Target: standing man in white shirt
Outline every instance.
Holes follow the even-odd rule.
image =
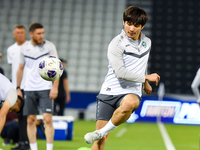
[[[142,33],[141,31],[144,27],[148,19],[147,13],[142,9],[138,7],[134,6],[129,6],[125,11],[123,15],[123,22],[124,28],[119,35],[118,35],[109,43],[107,55],[109,62],[108,68],[108,72],[106,76],[100,92],[96,99],[98,99],[96,115],[96,131],[88,133],[84,136],[85,139],[88,144],[94,143],[91,150],[103,150],[110,131],[114,129],[118,126],[126,121],[135,110],[139,107],[141,99],[142,93],[142,88],[148,95],[152,93],[152,88],[148,82],[155,82],[157,86],[160,79],[159,75],[155,73],[146,75],[146,70],[151,47],[151,40]]]
[[[22,25],[16,25],[14,26],[13,35],[14,39],[15,37],[16,42],[7,48],[7,60],[8,64],[11,64],[12,70],[12,82],[15,88],[16,87],[17,89],[17,71],[19,66],[20,54],[20,50],[22,46],[22,45],[26,43],[26,31],[24,26]],[[29,145],[29,144],[26,127],[27,127],[27,116],[23,116],[23,110],[21,113],[17,114],[19,123],[19,136],[20,142],[19,140],[19,145],[11,149],[14,150],[28,150],[30,146]],[[24,86],[25,74],[25,70],[24,73],[21,85],[20,84],[20,88],[23,92]]]
[[[20,62],[17,74],[17,87],[21,86],[21,79],[22,81],[24,66],[26,69],[26,73],[24,93],[25,103],[23,111],[24,111],[24,115],[27,115],[27,131],[30,144],[31,150],[38,150],[36,138],[36,119],[38,104],[38,102],[42,111],[45,127],[45,132],[47,144],[46,145],[46,150],[53,150],[54,129],[52,120],[53,106],[53,100],[58,96],[58,91],[59,79],[53,82],[44,80],[38,73],[38,67],[39,63],[44,57],[49,56],[53,56],[58,57],[57,52],[55,45],[51,42],[44,39],[44,28],[42,24],[38,23],[32,23],[29,28],[29,32],[31,40],[25,43],[22,47],[20,57]],[[20,88],[18,88],[17,91],[19,95],[22,95]]]

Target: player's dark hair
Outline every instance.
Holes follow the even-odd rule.
[[[44,28],[42,24],[37,22],[33,23],[29,26],[29,32],[33,32],[37,29]]]
[[[25,29],[25,26],[20,24],[16,24],[13,29],[15,30],[17,28],[21,29],[21,28]]]
[[[19,106],[20,110],[21,111],[17,112],[18,113],[22,112],[24,104],[24,99],[20,96],[18,94],[18,98],[20,101],[20,103],[18,103],[18,108]]]
[[[146,23],[148,19],[148,16],[146,12],[142,9],[138,7],[134,6],[131,6],[129,7],[124,11],[123,16],[123,21],[126,22],[126,21],[135,25],[140,25],[144,26]]]

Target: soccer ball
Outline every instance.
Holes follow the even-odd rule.
[[[58,79],[62,75],[63,71],[63,66],[61,61],[57,58],[53,56],[49,56],[44,58],[40,61],[38,69],[38,71],[41,77],[46,80],[49,81],[54,81]]]

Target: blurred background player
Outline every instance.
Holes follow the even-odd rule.
[[[6,115],[6,120],[5,124],[1,133],[1,137],[4,138],[4,143],[2,143],[3,146],[10,145],[12,139],[12,144],[17,144],[18,146],[19,140],[19,135],[18,124],[19,126],[17,116],[18,115],[14,112],[8,112],[7,117]]]
[[[197,100],[197,102],[200,106],[200,95],[199,91],[200,81],[200,67],[197,71],[197,72],[191,85],[191,88]]]
[[[84,136],[85,139],[88,144],[95,142],[90,150],[103,150],[110,131],[114,129],[118,126],[126,121],[135,110],[139,107],[141,99],[142,91],[142,83],[143,85],[143,89],[148,95],[152,93],[152,88],[148,82],[155,82],[157,86],[160,79],[159,75],[155,73],[149,75],[145,75],[146,70],[150,51],[151,47],[151,40],[144,35],[141,31],[144,27],[148,19],[147,13],[142,9],[138,7],[134,6],[129,6],[125,11],[123,15],[123,22],[124,28],[121,33],[112,40],[109,45],[107,55],[109,62],[108,68],[108,72],[106,76],[100,92],[97,97],[98,101],[97,105],[96,124],[96,131],[88,133]]]
[[[16,42],[7,48],[7,60],[8,64],[11,64],[12,70],[12,82],[15,87],[21,89],[23,94],[25,76],[25,70],[24,73],[20,87],[17,87],[17,72],[19,65],[20,56],[20,52],[22,45],[26,43],[26,31],[24,26],[22,25],[16,25],[14,26],[13,35],[14,39],[15,37]],[[18,114],[19,126],[19,136],[20,140],[19,145],[11,149],[14,150],[28,150],[30,146],[29,147],[29,143],[27,133],[27,116],[23,116],[23,110],[22,112]]]
[[[0,65],[0,73],[4,74],[4,71],[2,67]],[[2,53],[0,53],[0,63],[2,60]]]
[[[67,71],[65,70],[67,62],[66,60],[60,58],[61,61],[63,65],[63,69],[64,68],[62,76],[60,78],[59,82],[58,95],[56,99],[54,101],[54,115],[64,116],[62,115],[64,115],[65,103],[69,103],[70,101],[70,92],[68,84],[68,78]]]
[[[1,74],[0,75],[0,108],[0,135],[6,121],[6,117],[9,111],[15,112],[17,113],[21,113],[19,112],[23,109],[24,103],[24,102],[23,98],[17,95],[16,89],[13,85],[8,78]]]
[[[21,84],[21,79],[22,81],[24,66],[26,69],[25,88],[24,89],[25,105],[23,110],[25,115],[27,115],[27,131],[31,149],[34,150],[38,150],[36,139],[36,124],[37,120],[36,117],[38,110],[37,111],[38,105],[38,101],[43,114],[43,118],[45,126],[45,132],[47,144],[47,150],[53,150],[53,145],[54,131],[52,119],[53,107],[53,100],[57,97],[58,93],[58,89],[59,79],[53,82],[42,79],[38,72],[38,67],[39,63],[44,57],[49,56],[53,56],[58,57],[57,52],[55,45],[51,42],[43,39],[44,37],[44,28],[42,24],[38,23],[32,23],[29,28],[29,32],[31,40],[25,43],[22,47],[20,57],[20,62],[17,74],[17,86],[19,87]],[[19,95],[23,95],[21,91],[18,87],[17,91]]]

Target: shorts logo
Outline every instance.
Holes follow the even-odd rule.
[[[107,87],[106,91],[111,91],[111,88]]]
[[[51,109],[46,109],[47,112],[51,112]]]

